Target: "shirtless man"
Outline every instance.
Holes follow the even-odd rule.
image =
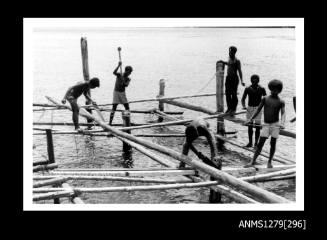
[[[79,82],[75,85],[69,88],[66,93],[63,99],[62,98],[62,103],[65,104],[66,103],[66,99],[68,100],[71,106],[72,110],[72,118],[75,128],[75,130],[79,131],[83,131],[79,128],[79,106],[77,103],[77,99],[83,94],[88,102],[93,103],[91,104],[96,105],[96,102],[92,100],[89,94],[89,90],[100,86],[100,82],[98,78],[93,78],[88,81],[80,82]]]
[[[130,66],[126,66],[125,68],[125,72],[121,74],[117,72],[122,63],[120,60],[118,64],[113,73],[116,77],[115,88],[114,87],[113,98],[113,106],[110,115],[109,125],[112,125],[112,123],[116,109],[117,109],[118,104],[123,104],[125,108],[125,110],[129,110],[129,104],[126,95],[125,89],[129,84],[131,80],[129,77],[133,70],[134,69]]]
[[[210,131],[209,127],[209,123],[202,118],[200,117],[194,120],[186,127],[185,132],[186,138],[185,143],[184,143],[182,152],[184,155],[188,155],[189,150],[191,149],[199,158],[203,160],[203,162],[211,166],[216,168],[221,169],[221,161],[218,157],[218,152],[217,147],[214,143],[214,134]],[[210,147],[212,159],[211,160],[196,149],[193,145],[193,141],[197,139],[200,136],[205,136],[208,141]],[[185,167],[185,163],[181,162],[179,166],[181,168]]]
[[[240,60],[236,58],[235,54],[236,56],[237,49],[234,45],[229,48],[229,58],[228,62],[223,62],[228,66],[227,70],[227,74],[225,84],[225,93],[226,97],[227,109],[226,113],[234,114],[236,111],[238,103],[237,91],[239,82],[239,77],[242,85],[245,86],[243,79]]]
[[[257,75],[252,75],[251,78],[251,83],[252,83],[249,87],[245,88],[241,101],[243,108],[247,110],[247,114],[246,116],[248,120],[249,120],[258,108],[259,105],[263,96],[266,96],[266,92],[264,88],[259,85],[259,76]],[[260,111],[254,119],[256,125],[255,128],[256,128],[255,135],[255,141],[254,145],[256,148],[260,134],[260,128],[262,111]],[[248,126],[248,133],[249,143],[245,146],[248,147],[252,147],[253,128],[252,124],[251,126]],[[246,107],[245,102],[245,101],[248,95],[248,107]]]
[[[245,124],[252,124],[253,119],[257,116],[263,107],[264,109],[264,124],[263,124],[259,142],[255,153],[252,160],[249,164],[248,164],[243,167],[250,167],[254,166],[257,158],[260,154],[266,140],[271,134],[271,140],[270,145],[271,143],[269,159],[267,164],[267,168],[272,168],[272,161],[276,148],[276,144],[280,129],[284,129],[286,115],[285,114],[285,102],[279,98],[278,94],[282,91],[283,85],[281,81],[277,80],[273,80],[269,82],[268,87],[271,91],[271,95],[266,97],[262,98],[261,102],[258,108],[254,114]],[[281,111],[281,121],[279,124],[279,114]]]

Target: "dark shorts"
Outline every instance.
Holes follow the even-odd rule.
[[[227,93],[232,92],[237,92],[238,84],[239,84],[239,80],[238,75],[227,75],[225,85],[225,90]]]

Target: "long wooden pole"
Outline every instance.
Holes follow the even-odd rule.
[[[278,134],[285,136],[293,138],[296,138],[296,133],[294,133],[290,131],[284,129],[280,129],[280,133]],[[230,117],[226,116],[225,119],[232,122],[242,124],[244,125],[246,121],[247,120],[245,120],[238,118],[234,117]],[[261,128],[263,127],[259,125],[260,129]],[[255,126],[259,126],[257,125],[252,125]]]
[[[74,188],[74,191],[78,193],[88,193],[109,192],[120,192],[141,191],[166,190],[171,189],[192,188],[208,187],[211,186],[216,185],[219,183],[216,181],[207,181],[205,182],[191,183],[169,184],[160,185],[140,186],[132,186],[114,187],[92,188],[77,188],[79,187]],[[65,188],[37,188],[33,189],[34,194],[35,193],[49,192],[61,190],[65,190]]]
[[[41,194],[33,195],[33,201],[48,200],[54,199],[58,199],[64,197],[69,197],[73,195],[74,193],[73,191],[69,190],[68,191],[66,190],[64,191],[58,188],[53,188],[58,190],[54,192],[47,192],[43,194]],[[40,192],[42,192],[41,190]],[[44,190],[43,192],[45,192]]]
[[[52,164],[42,165],[38,165],[34,167],[33,168],[33,172],[44,171],[51,170],[57,168],[58,168],[58,164],[54,163]]]
[[[116,137],[119,139],[124,142],[125,142],[137,150],[150,158],[163,165],[169,167],[177,167],[177,164],[176,164],[172,166],[170,162],[163,158],[159,156],[145,148],[140,145],[133,142],[120,137]]]
[[[79,114],[95,121],[102,127],[110,132],[115,135],[135,142],[139,144],[160,152],[172,157],[206,173],[215,178],[222,181],[223,183],[234,187],[246,192],[251,195],[255,199],[259,199],[265,202],[274,203],[289,203],[290,201],[282,197],[253,185],[246,182],[238,179],[220,170],[214,168],[200,161],[196,161],[191,158],[181,154],[173,150],[154,143],[141,138],[135,137],[129,134],[125,133],[110,126],[100,120],[96,119],[91,114],[82,111],[82,108],[79,113]]]
[[[224,64],[221,60],[216,63],[216,106],[217,112],[224,112]],[[224,136],[225,134],[225,129],[224,118],[222,117],[218,117],[217,120],[217,134]],[[222,150],[224,147],[224,141],[220,139],[217,141],[218,145],[218,149]]]
[[[164,79],[160,79],[159,84],[159,93],[158,97],[160,98],[164,97],[165,89],[165,81]],[[164,110],[164,103],[161,101],[160,100],[158,104],[159,111],[163,112]],[[158,122],[162,122],[163,121],[163,117],[159,115]]]
[[[174,100],[168,100],[162,99],[159,101],[165,103],[180,107],[188,109],[195,111],[202,112],[207,114],[212,115],[216,114],[217,112],[203,107],[194,105],[187,103]]]

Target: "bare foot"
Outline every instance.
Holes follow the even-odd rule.
[[[267,164],[267,168],[273,168],[272,164],[268,162]]]

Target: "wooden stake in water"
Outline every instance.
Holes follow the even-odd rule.
[[[126,165],[130,166],[132,163],[132,146],[125,142],[123,142],[123,157],[125,161]],[[127,110],[126,110],[122,112],[123,126],[126,127],[130,127],[131,123],[130,118],[130,112]],[[125,132],[129,134],[131,134],[131,130],[122,130]]]
[[[82,37],[81,40],[81,48],[82,60],[83,76],[85,81],[89,81],[90,80],[89,73],[88,57],[88,53],[87,42],[86,37]],[[87,105],[92,104],[87,99],[85,103]],[[91,109],[87,109],[88,112],[92,114],[92,110]],[[90,97],[91,95],[91,91],[89,89],[88,93]],[[87,118],[87,122],[89,123],[93,122],[88,119]]]
[[[46,129],[47,143],[47,147],[49,162],[51,164],[55,163],[54,150],[53,144],[52,131],[51,129]],[[54,198],[54,204],[60,204],[60,199],[58,198]]]
[[[159,84],[159,97],[164,97],[165,85],[165,81],[164,79],[160,79]],[[158,105],[159,111],[165,112],[164,111],[164,103],[160,101],[159,102],[159,107]],[[163,117],[159,116],[158,121],[158,122],[162,122],[163,121]]]
[[[216,63],[216,108],[218,113],[220,112],[224,112],[224,64],[221,60]],[[224,118],[217,117],[217,134],[219,134],[223,136],[225,135]],[[221,150],[224,148],[224,141],[220,139],[217,141],[218,145],[218,149]]]

